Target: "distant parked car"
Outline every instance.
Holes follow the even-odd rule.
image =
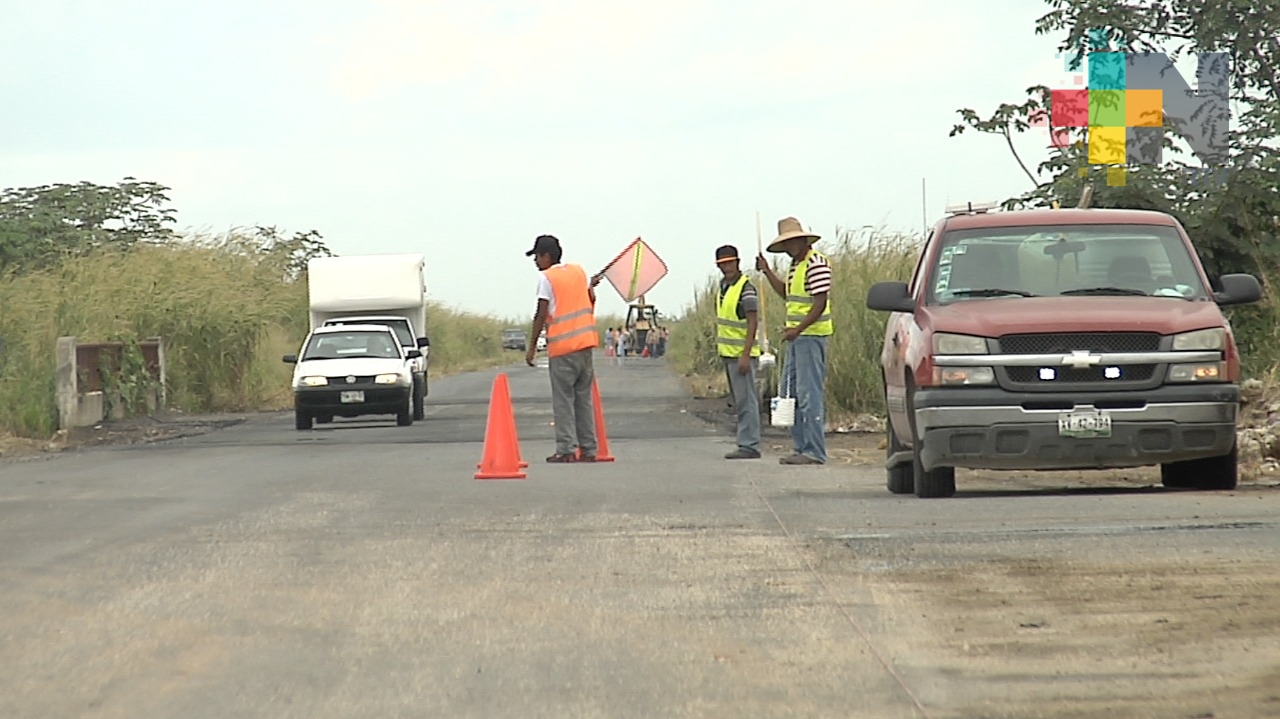
[[[537,339],[535,347],[536,347],[536,351],[545,351],[547,348],[547,337],[544,331]]]
[[[504,330],[503,333],[502,345],[504,349],[524,350],[527,346],[525,334],[523,330],[514,328]]]

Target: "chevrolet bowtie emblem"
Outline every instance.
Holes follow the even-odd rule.
[[[1082,369],[1099,364],[1102,358],[1099,356],[1093,355],[1087,350],[1072,351],[1071,356],[1064,356],[1062,360],[1062,365],[1069,365],[1076,369]]]

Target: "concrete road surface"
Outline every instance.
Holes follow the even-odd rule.
[[[775,450],[762,461],[728,462],[720,457],[734,445],[725,429],[697,420],[665,362],[638,359],[619,366],[596,360],[614,463],[548,466],[553,434],[546,368],[507,367],[528,479],[475,481],[494,371],[434,380],[426,419],[404,429],[387,420],[343,420],[298,433],[287,414],[260,415],[229,429],[148,447],[86,450],[48,460],[0,463],[0,716],[40,718],[411,717],[1280,717],[1279,492],[1265,486],[1209,494],[1127,486],[1059,492],[1010,485],[996,475],[963,476],[958,497],[930,501],[888,494],[878,465],[839,462],[820,467],[780,467]]]

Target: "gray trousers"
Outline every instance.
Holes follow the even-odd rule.
[[[737,443],[740,448],[760,452],[761,427],[759,394],[755,379],[758,368],[758,358],[751,357],[751,371],[745,376],[738,372],[738,358],[722,357],[729,383],[737,416]]]
[[[563,355],[549,358],[549,366],[555,427],[556,453],[562,455],[573,454],[581,447],[583,454],[595,454],[597,446],[592,389],[594,380],[593,347]]]

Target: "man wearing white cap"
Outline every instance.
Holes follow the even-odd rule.
[[[831,283],[831,268],[827,258],[811,247],[820,236],[804,230],[797,218],[787,217],[778,222],[779,235],[766,247],[769,252],[784,252],[791,257],[792,263],[785,282],[774,273],[763,253],[757,257],[756,267],[765,274],[774,291],[786,300],[786,317],[783,341],[789,343],[785,357],[783,386],[791,388],[796,399],[796,415],[792,430],[794,454],[779,460],[783,465],[826,464],[824,401],[827,347],[833,326],[828,300]]]

